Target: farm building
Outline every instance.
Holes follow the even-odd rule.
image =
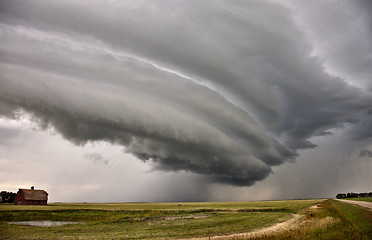
[[[32,186],[31,189],[19,189],[15,197],[14,202],[15,205],[47,205],[48,198],[48,194],[46,191],[42,190],[35,190]]]

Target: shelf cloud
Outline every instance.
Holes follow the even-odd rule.
[[[344,21],[362,16],[358,25],[363,33],[356,40],[351,33],[343,35],[340,30],[309,21],[320,7],[315,4],[301,5],[289,0],[286,6],[274,1],[141,1],[16,1],[2,0],[0,6],[0,116],[15,120],[26,114],[43,130],[52,129],[74,144],[83,145],[88,142],[103,141],[119,145],[138,159],[150,163],[155,170],[176,172],[185,171],[202,175],[205,182],[247,186],[264,179],[273,172],[272,167],[295,161],[300,149],[315,148],[312,137],[332,134],[332,129],[350,127],[346,134],[352,139],[368,139],[372,138],[371,47],[370,43],[371,25],[371,11],[364,11],[360,4],[371,6],[366,0],[339,10],[348,10]],[[325,9],[317,14],[331,23],[341,17]],[[85,155],[94,162],[103,161],[99,153]],[[359,155],[370,157],[370,150],[364,150]],[[356,41],[361,42],[360,47],[351,47]],[[328,36],[325,42],[319,40],[322,35]]]

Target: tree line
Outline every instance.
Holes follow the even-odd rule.
[[[1,191],[0,194],[0,203],[14,203],[14,198],[15,200],[16,193],[4,191]]]
[[[356,193],[350,192],[352,193],[340,193],[336,195],[336,198],[340,199],[343,198],[353,198],[368,197],[372,197],[372,192],[366,193]]]

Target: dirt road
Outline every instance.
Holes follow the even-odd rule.
[[[355,201],[351,200],[337,199],[336,200],[352,204],[354,204],[358,205],[372,209],[372,202],[371,202]]]
[[[212,240],[233,239],[245,239],[263,236],[264,235],[271,235],[280,232],[293,229],[297,226],[296,222],[300,219],[301,215],[297,214],[293,214],[292,216],[293,217],[288,220],[284,222],[279,223],[270,227],[255,230],[255,231],[243,233],[239,233],[228,235],[214,236],[198,238],[190,238],[186,240]]]

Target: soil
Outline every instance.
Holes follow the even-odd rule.
[[[186,240],[203,240],[234,239],[243,239],[254,238],[272,235],[294,229],[298,228],[305,220],[304,218],[304,214],[292,214],[292,217],[286,221],[276,224],[272,226],[260,229],[255,230],[250,232],[231,234],[230,235],[212,236],[200,238],[190,238]],[[334,218],[328,217],[330,218],[324,218],[321,224],[328,224],[334,222]],[[307,211],[313,211],[321,208],[318,204],[313,206],[309,207]]]
[[[292,218],[284,222],[279,223],[270,227],[260,229],[252,231],[253,232],[239,233],[227,235],[216,236],[212,236],[200,238],[190,238],[186,240],[207,240],[211,239],[215,240],[220,239],[236,239],[245,238],[243,239],[249,238],[258,237],[266,235],[270,235],[295,228],[298,224],[296,223],[301,217],[301,215],[297,214],[293,214]]]

